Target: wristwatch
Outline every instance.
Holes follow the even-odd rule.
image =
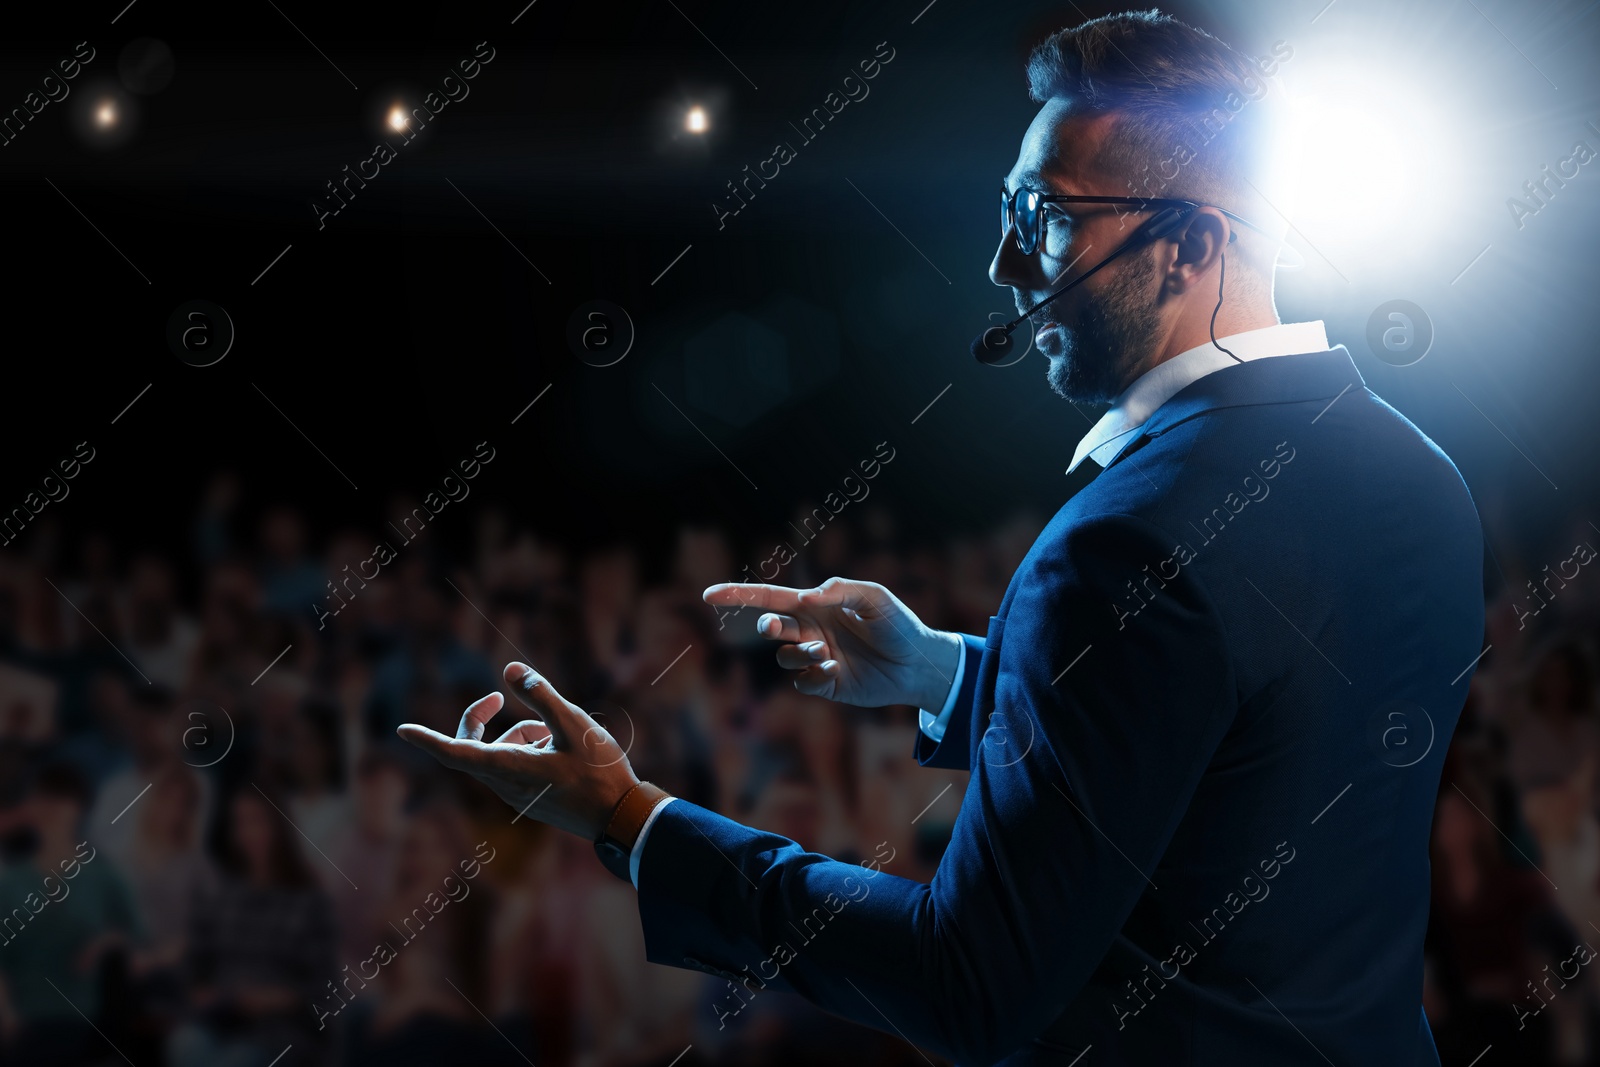
[[[632,884],[630,868],[631,851],[648,817],[660,802],[670,796],[668,792],[649,782],[641,781],[632,786],[618,801],[594,846],[597,855],[604,866],[623,881]]]

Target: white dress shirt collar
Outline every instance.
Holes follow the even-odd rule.
[[[1079,443],[1066,473],[1071,474],[1087,457],[1104,467],[1164,403],[1194,381],[1217,370],[1233,365],[1235,361],[1208,341],[1158,364],[1129,385]],[[1217,341],[1243,361],[1272,356],[1326,351],[1329,347],[1323,320],[1297,323],[1283,323],[1222,337]]]

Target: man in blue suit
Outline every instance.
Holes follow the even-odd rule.
[[[1452,462],[1410,422],[1368,390],[1345,348],[1329,346],[1320,322],[1279,324],[1271,284],[1282,229],[1261,191],[1274,156],[1264,136],[1269,63],[1245,59],[1214,38],[1154,12],[1106,17],[1053,35],[1033,54],[1028,74],[1039,109],[1005,184],[1002,240],[990,273],[1032,315],[1052,386],[1071,400],[1112,402],[1073,457],[1104,469],[1058,511],[1030,549],[982,637],[930,630],[882,585],[834,578],[813,589],[724,584],[705,591],[715,607],[764,609],[756,625],[803,691],[862,706],[909,704],[923,709],[914,751],[921,763],[972,772],[949,846],[930,885],[828,858],[637,782],[613,740],[523,663],[508,665],[505,680],[539,716],[484,744],[483,725],[503,703],[494,693],[468,708],[456,740],[408,725],[401,734],[488,783],[520,811],[593,838],[610,868],[636,884],[649,960],[724,976],[735,998],[778,988],[968,1064],[1242,1064],[1437,1065],[1422,1002],[1422,946],[1429,896],[1428,836],[1442,762],[1482,639],[1481,540],[1475,508]],[[1086,283],[1045,305],[1062,283],[1081,276]]]

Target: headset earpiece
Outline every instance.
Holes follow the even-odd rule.
[[[975,359],[987,365],[1011,365],[1006,361],[1012,346],[1011,333],[1035,312],[1084,282],[1120,256],[1149,242],[1167,237],[1176,232],[1192,218],[1200,205],[1193,203],[1164,207],[1137,227],[1131,235],[1107,256],[1003,326],[991,327],[974,339],[970,347]],[[1212,316],[1211,327],[1214,344],[1216,313],[1220,310],[1225,263],[1224,256],[1219,273],[1219,302]],[[1231,352],[1221,349],[1236,360],[1242,362]],[[1231,231],[1229,238],[1230,244],[1237,235]]]

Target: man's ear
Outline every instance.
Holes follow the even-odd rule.
[[[1185,292],[1216,270],[1218,258],[1226,252],[1235,235],[1228,220],[1218,209],[1202,206],[1172,238],[1176,251],[1167,278],[1169,290],[1176,292]]]

